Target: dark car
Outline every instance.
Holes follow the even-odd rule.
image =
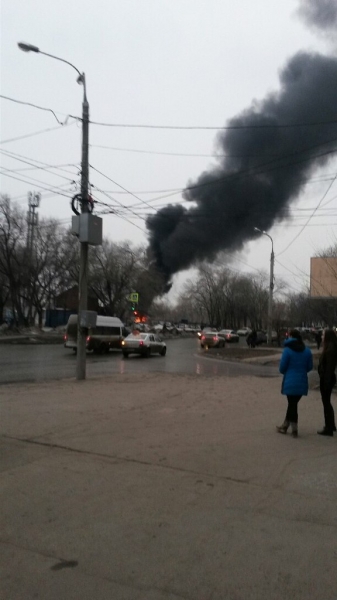
[[[266,332],[262,331],[257,331],[256,346],[260,345],[264,343],[267,343],[267,336]]]
[[[204,330],[200,338],[200,346],[201,348],[205,348],[216,347],[221,348],[225,347],[225,339],[221,334],[216,331],[206,331]]]
[[[197,333],[199,340],[201,339],[202,335],[204,335],[214,333],[216,334],[219,331],[215,328],[211,327],[206,327],[199,331]]]
[[[263,331],[257,331],[256,346],[257,344],[257,346],[262,344],[267,343],[267,332]],[[277,338],[277,333],[276,331],[272,331],[272,342],[277,342],[278,336]]]

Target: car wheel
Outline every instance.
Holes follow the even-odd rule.
[[[106,344],[105,343],[101,343],[99,347],[99,352],[100,354],[104,354],[108,352],[108,348]]]
[[[123,354],[123,358],[128,358],[129,357],[129,353],[124,351],[121,353]]]
[[[76,355],[77,355],[77,348],[73,348],[73,354]]]
[[[149,358],[151,355],[151,349],[149,348],[147,348],[145,355],[146,358]]]
[[[160,352],[161,357],[162,356],[165,356],[166,354],[166,350],[167,350],[165,346]]]

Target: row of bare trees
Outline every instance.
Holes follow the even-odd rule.
[[[179,322],[182,318],[195,323],[207,323],[219,327],[236,328],[247,325],[262,328],[266,326],[268,299],[268,277],[266,273],[251,275],[236,272],[218,264],[200,266],[196,279],[188,281],[174,306],[170,305],[163,300],[153,303],[153,299],[161,294],[163,287],[161,278],[151,266],[144,248],[134,248],[127,242],[117,244],[105,239],[101,247],[90,247],[89,276],[89,291],[97,298],[101,314],[118,316],[125,320],[129,306],[127,298],[131,291],[138,291],[141,300],[140,309],[151,313],[154,318]],[[79,244],[77,238],[53,219],[42,220],[35,228],[33,250],[29,250],[27,243],[27,223],[25,211],[9,201],[9,197],[1,196],[0,201],[0,323],[6,306],[10,310],[17,325],[29,325],[37,321],[42,324],[44,310],[55,306],[56,298],[64,291],[77,285],[79,276]],[[336,324],[336,299],[321,300],[310,298],[309,290],[299,294],[290,294],[285,283],[278,280],[274,292],[273,327],[308,325],[313,323]],[[337,256],[337,245],[328,249],[324,254],[330,257]]]
[[[77,285],[79,276],[79,244],[77,238],[55,220],[43,219],[34,229],[34,244],[31,252],[27,245],[27,224],[25,212],[17,206],[12,204],[8,197],[0,197],[0,321],[5,307],[9,309],[16,325],[30,325],[38,321],[41,326],[44,309],[54,307],[57,297],[66,290]],[[131,291],[139,291],[144,310],[148,308],[153,298],[161,290],[161,279],[150,267],[144,249],[132,247],[129,243],[116,244],[104,239],[102,246],[90,248],[89,273],[89,292],[96,297],[102,314],[115,315],[124,318],[129,306],[127,298]]]
[[[207,324],[220,328],[238,328],[245,325],[253,325],[257,328],[262,328],[265,322],[268,308],[268,286],[267,277],[263,274],[254,277],[243,274],[235,273],[227,267],[220,267],[212,265],[202,265],[199,269],[197,278],[186,283],[182,292],[173,308],[161,303],[157,303],[154,308],[164,321],[164,313],[169,314],[170,320],[178,321],[182,318],[192,323]]]
[[[248,326],[263,329],[267,327],[269,280],[267,273],[247,274],[237,273],[226,267],[220,267],[212,265],[203,265],[199,269],[196,279],[192,281],[188,281],[174,306],[168,304],[163,301],[155,303],[152,311],[159,319],[177,322],[185,318],[189,323],[207,324],[220,328],[231,328],[236,329],[243,326]],[[286,284],[282,281],[278,281],[274,291],[273,314],[273,329],[277,331],[284,327],[298,326],[327,325],[331,326],[337,324],[337,304],[336,299],[312,299],[308,289],[300,293],[293,293],[288,290]]]
[[[253,324],[258,328],[262,327],[267,313],[268,301],[268,289],[264,275],[256,277],[251,277],[233,272],[227,268],[204,266],[199,269],[199,275],[196,281],[188,283],[179,301],[180,309],[186,311],[189,305],[192,309],[196,320],[211,324],[217,327],[225,328],[226,327],[237,328],[241,325]]]

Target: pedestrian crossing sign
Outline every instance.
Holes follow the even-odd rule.
[[[135,292],[134,292],[132,293],[131,293],[129,297],[129,301],[134,303],[138,303],[139,299],[139,294]]]

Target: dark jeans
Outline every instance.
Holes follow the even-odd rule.
[[[322,403],[323,403],[325,423],[325,428],[330,431],[334,430],[335,425],[335,421],[334,410],[331,404],[331,396],[333,385],[326,387],[320,379],[320,388]]]
[[[288,406],[285,420],[291,423],[298,423],[298,411],[297,409],[298,403],[302,396],[300,395],[287,395],[288,402]]]

